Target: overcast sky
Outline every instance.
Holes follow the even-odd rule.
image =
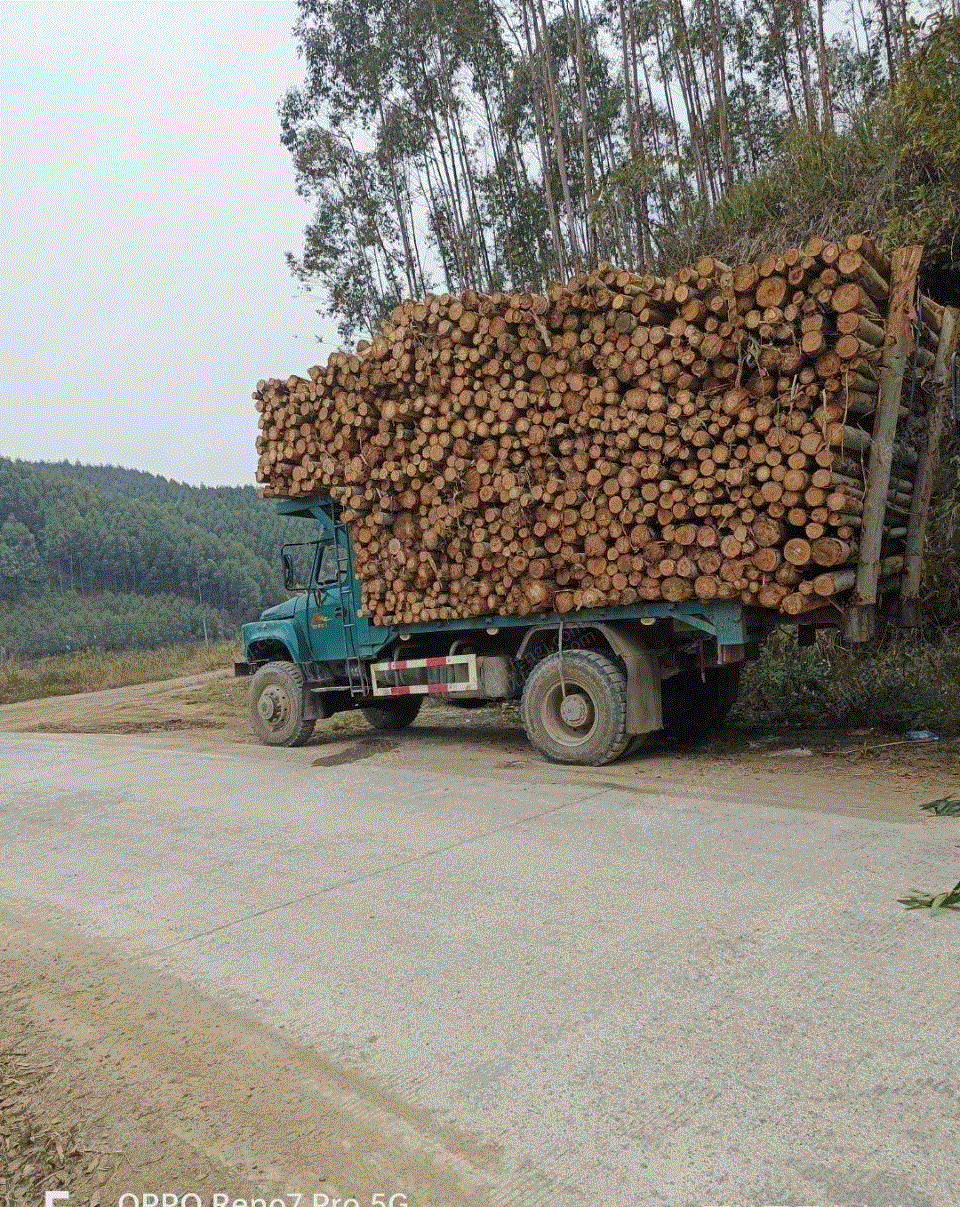
[[[0,3],[2,250],[0,455],[32,459],[67,459],[140,468],[196,484],[250,483],[254,480],[256,417],[250,393],[259,377],[300,372],[323,358],[336,342],[335,325],[316,316],[317,300],[303,293],[286,268],[284,252],[298,249],[307,211],[295,193],[289,159],[279,140],[277,100],[302,75],[293,40],[294,3]]]

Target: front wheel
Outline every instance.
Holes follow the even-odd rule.
[[[607,657],[592,651],[572,649],[561,654],[550,654],[534,667],[525,684],[521,704],[521,716],[530,743],[549,761],[595,766],[612,762],[622,754],[630,740],[626,732],[626,680],[621,670]]]
[[[273,662],[261,667],[252,679],[249,695],[249,712],[252,729],[261,742],[268,745],[292,747],[302,745],[310,739],[315,727],[315,720],[305,718],[306,688],[302,672],[296,664],[285,662]]]
[[[395,731],[409,726],[416,718],[423,702],[423,695],[397,697],[393,699],[385,699],[382,705],[365,707],[361,710],[372,729],[382,731]]]

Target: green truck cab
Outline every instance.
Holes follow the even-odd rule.
[[[252,729],[265,744],[295,746],[309,740],[317,720],[358,708],[375,729],[398,729],[413,722],[426,696],[439,696],[456,705],[519,702],[522,723],[533,746],[550,761],[595,765],[613,762],[637,739],[663,730],[679,740],[702,737],[722,721],[735,700],[742,661],[755,655],[766,629],[763,613],[752,613],[734,601],[671,603],[660,600],[561,615],[492,616],[385,628],[372,625],[364,614],[348,530],[331,499],[276,500],[279,513],[313,522],[313,539],[283,548],[284,583],[291,597],[241,628],[245,660],[236,666],[236,674],[251,677],[249,704]]]

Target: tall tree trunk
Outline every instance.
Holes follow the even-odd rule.
[[[670,76],[666,59],[666,53],[661,40],[659,24],[654,29],[658,66],[665,97],[674,156],[679,169],[682,159],[679,128],[672,90],[670,86]],[[686,173],[678,170],[677,182],[684,195],[688,208],[693,199]]]
[[[581,269],[581,259],[572,199],[570,190],[556,88],[552,54],[549,42],[549,29],[542,0],[530,0],[534,26],[540,45],[540,54],[555,145],[555,154],[566,216],[571,258],[575,273]],[[539,24],[537,18],[539,12]]]
[[[672,0],[671,4],[673,20],[673,47],[678,80],[687,115],[688,129],[700,197],[705,200],[716,200],[708,172],[702,118],[698,108],[696,76],[690,54],[685,22],[680,0]]]
[[[451,73],[442,37],[438,36],[437,40],[442,92],[448,130],[452,127],[454,134],[454,147],[460,162],[460,174],[465,187],[467,205],[473,220],[475,235],[471,242],[472,260],[476,261],[476,275],[473,287],[481,287],[485,284],[487,289],[492,288],[492,274],[482,219],[477,201],[473,169],[463,133],[459,110],[453,91]],[[442,28],[440,24],[442,17],[435,3],[433,9],[438,29]]]
[[[834,127],[831,83],[824,28],[824,0],[817,0],[817,39],[818,73],[821,97],[823,128],[832,134]]]
[[[895,84],[897,75],[895,53],[892,39],[890,18],[888,8],[887,0],[878,0],[878,6],[880,11],[888,66],[888,77],[891,85]]]
[[[638,166],[643,160],[643,149],[639,130],[638,107],[630,67],[630,48],[633,38],[632,26],[628,25],[624,0],[618,0],[625,115],[632,162]],[[646,197],[640,198],[636,187],[632,182],[628,191],[635,217],[636,241],[641,250],[641,263],[645,268],[649,263],[649,223],[646,208]]]
[[[664,151],[656,118],[656,106],[652,90],[652,84],[645,54],[639,52],[639,60],[643,73],[650,116],[650,127],[652,132],[657,170],[657,188],[659,199],[659,211],[661,219],[668,213],[669,207],[667,197],[667,182],[664,170]],[[650,267],[654,269],[657,263],[652,229],[650,235]]]
[[[738,42],[737,67],[741,92],[743,99],[743,119],[747,150],[749,155],[751,171],[756,172],[758,164],[758,157],[750,114],[750,107],[743,64],[745,56],[743,52],[742,41],[743,31],[742,27],[738,27]]]
[[[457,270],[455,261],[451,263],[450,254],[446,243],[439,235],[437,231],[438,221],[437,216],[440,211],[440,206],[437,199],[429,164],[429,155],[424,151],[423,160],[423,172],[426,177],[426,189],[418,166],[418,176],[420,180],[420,190],[428,205],[428,211],[431,217],[435,232],[437,251],[440,258],[447,290],[453,292],[454,275]]]
[[[454,240],[454,257],[462,288],[466,287],[466,281],[470,275],[466,255],[466,239],[465,228],[458,190],[455,183],[455,173],[448,162],[444,149],[450,138],[445,139],[440,129],[433,97],[433,87],[421,47],[420,58],[421,89],[423,100],[422,109],[427,119],[428,127],[432,135],[432,146],[435,150],[445,187],[448,200],[446,207]]]
[[[724,186],[728,189],[732,187],[734,181],[733,166],[733,156],[728,117],[728,104],[725,73],[725,65],[719,0],[711,0],[711,25],[716,102],[718,115],[723,171]]]
[[[592,209],[595,198],[595,192],[590,131],[590,120],[582,30],[581,0],[574,0],[574,18],[575,50],[576,54],[584,178],[584,216],[586,235],[586,250],[587,268],[596,267],[597,259],[596,237]]]
[[[902,40],[902,58],[907,58],[910,54],[909,21],[906,0],[900,0],[899,4],[900,12],[900,20]]]
[[[416,231],[417,223],[412,219],[413,205],[413,199],[411,195],[409,175],[405,173],[404,182],[404,193],[407,209],[411,215],[410,228],[411,239],[414,253],[418,283],[418,293],[422,294],[427,292],[427,284]]]
[[[809,71],[804,25],[806,15],[806,0],[791,0],[791,5],[798,63],[808,129],[812,132],[818,128]]]
[[[646,149],[640,114],[640,93],[635,13],[633,0],[627,0],[627,11],[629,34],[629,43],[635,116],[637,128],[637,141],[646,166]],[[640,191],[639,200],[643,254],[643,266],[652,270],[654,260],[648,194],[644,183]],[[657,153],[659,159],[659,147]]]
[[[521,0],[521,12],[529,62],[531,69],[531,86],[534,117],[541,163],[541,173],[558,271],[562,275],[566,273],[567,260],[561,235],[557,211],[550,179],[551,168],[547,151],[546,135],[540,99],[533,88],[533,66],[535,58],[528,16],[526,0]]]
[[[695,94],[698,107],[701,111],[701,123],[703,127],[705,144],[704,148],[714,200],[718,200],[723,188],[722,172],[714,167],[715,161],[719,163],[721,157],[714,154],[714,145],[719,142],[719,138],[715,137],[713,128],[716,123],[717,105],[713,87],[712,72],[708,62],[706,38],[700,35],[696,40],[696,47],[699,53],[702,80],[697,78],[695,62],[694,65]],[[694,0],[694,34],[703,33],[707,25],[702,16],[702,0]],[[704,121],[702,110],[701,95],[705,97],[705,107],[710,123]]]
[[[388,161],[387,170],[396,219],[400,232],[404,255],[404,270],[409,297],[417,293],[417,286],[412,249],[408,235],[406,219],[401,202],[395,160],[393,156],[392,148],[383,148]],[[382,107],[378,103],[378,112],[381,130],[385,124]]]

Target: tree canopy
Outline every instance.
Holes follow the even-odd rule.
[[[523,0],[300,0],[295,33],[306,67],[306,80],[281,101],[282,138],[293,156],[299,192],[315,207],[301,253],[290,261],[302,281],[319,287],[345,341],[373,328],[400,298],[433,291],[532,290],[604,259],[635,269],[672,269],[694,252],[721,250],[704,243],[788,223],[799,203],[806,222],[863,218],[855,226],[893,237],[922,237],[957,269],[957,16],[927,15],[919,0],[877,0],[853,6],[831,0]]]

